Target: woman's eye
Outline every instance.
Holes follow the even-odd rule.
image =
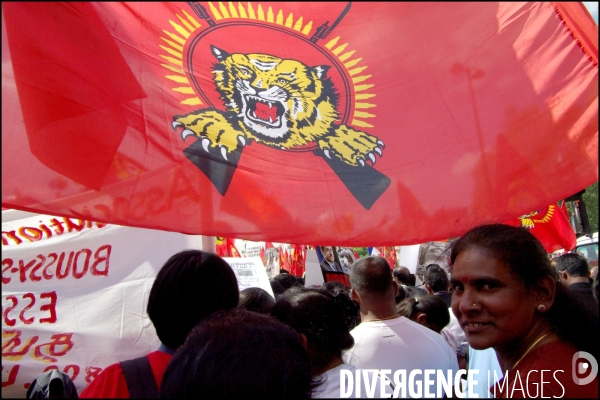
[[[462,287],[457,285],[453,287],[454,293],[459,294],[461,294],[463,290],[463,288]]]
[[[495,284],[487,283],[488,284],[484,284],[481,288],[483,290],[491,290],[495,288],[496,288],[496,286]]]

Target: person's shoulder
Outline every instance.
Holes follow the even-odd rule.
[[[129,393],[120,363],[116,362],[103,369],[81,393],[78,397],[82,398],[130,398]]]
[[[577,350],[571,343],[561,340],[558,340],[536,347],[529,356],[523,359],[518,369],[519,374],[528,387],[528,390],[543,390],[545,397],[586,398],[598,398],[598,380],[596,376],[593,381],[585,385],[576,384],[573,379],[572,360]],[[508,386],[513,387],[518,379],[516,370],[510,370],[509,374]],[[542,375],[546,371],[546,376]]]
[[[398,319],[398,328],[405,332],[406,336],[410,335],[412,337],[411,344],[416,345],[429,346],[434,345],[438,346],[441,350],[452,352],[452,350],[442,335],[430,329],[407,318],[403,317]],[[401,332],[397,335],[402,336]]]

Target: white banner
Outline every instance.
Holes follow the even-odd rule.
[[[148,296],[156,274],[169,257],[183,249],[201,249],[201,237],[169,232],[110,225],[75,219],[32,214],[9,210],[2,213],[2,397],[24,397],[29,384],[42,372],[56,367],[70,376],[80,393],[102,369],[111,364],[146,354],[157,349],[160,343],[146,312]],[[247,259],[227,259],[233,266],[241,287],[258,286],[272,293],[264,267],[259,258]]]

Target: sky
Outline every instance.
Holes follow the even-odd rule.
[[[597,25],[598,23],[598,2],[583,2],[584,5],[588,10],[592,16]]]

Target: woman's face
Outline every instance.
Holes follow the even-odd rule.
[[[466,335],[470,345],[477,350],[492,347],[498,350],[517,346],[532,328],[534,322],[535,306],[535,291],[527,290],[519,278],[502,262],[490,256],[488,252],[475,246],[460,253],[454,261],[451,282],[454,291],[452,299],[452,309]]]

